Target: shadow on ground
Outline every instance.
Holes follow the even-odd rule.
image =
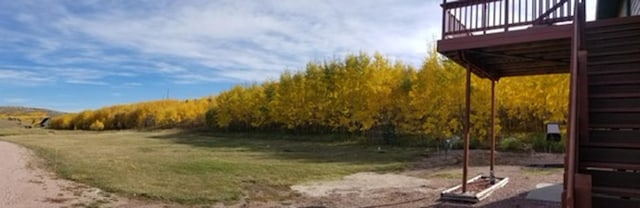
[[[460,165],[462,161],[462,150],[451,150],[445,155],[444,151],[436,152],[429,148],[419,147],[362,144],[348,139],[348,135],[301,135],[266,133],[228,133],[197,131],[177,131],[172,133],[154,136],[150,138],[169,140],[176,143],[205,148],[228,148],[240,151],[250,151],[264,153],[277,159],[305,160],[311,162],[340,162],[362,164],[374,164],[403,163],[408,164],[410,169],[418,170]],[[496,154],[496,164],[505,165],[518,165],[522,166],[556,164],[563,162],[563,154],[545,153],[521,153],[500,152]],[[489,166],[490,151],[486,150],[471,150],[470,155],[470,166]]]
[[[477,207],[505,208],[549,208],[560,207],[560,203],[556,202],[526,199],[527,192],[504,199],[488,203],[484,203],[474,204],[468,203],[446,202],[439,202],[438,204],[427,207],[442,208],[454,208]]]
[[[414,162],[429,155],[429,149],[422,147],[402,147],[383,145],[365,145],[355,142],[345,140],[347,136],[333,135],[308,135],[300,136],[284,134],[279,134],[229,133],[224,133],[197,131],[179,131],[174,133],[152,136],[153,139],[162,139],[169,140],[176,143],[190,145],[196,147],[217,149],[218,147],[222,151],[246,151],[264,153],[276,159],[302,160],[312,162],[330,162],[364,164],[384,164]]]

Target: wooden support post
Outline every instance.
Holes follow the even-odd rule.
[[[470,112],[471,102],[470,98],[471,92],[471,65],[467,63],[466,69],[467,67],[465,94],[466,92],[465,101],[465,110],[464,133],[464,145],[463,168],[462,192],[462,193],[466,193],[467,189],[467,181],[469,153],[470,129]]]
[[[495,164],[495,149],[496,145],[495,130],[495,89],[496,81],[492,80],[491,81],[491,106],[490,133],[491,144],[490,163],[490,176],[491,184],[494,184],[495,182],[494,168]]]
[[[575,202],[574,203],[575,207],[582,208],[591,208],[592,206],[592,194],[591,196],[592,188],[592,179],[591,175],[587,174],[581,174],[577,173],[574,177],[576,182],[575,184],[574,197]]]
[[[583,19],[579,18],[581,14],[584,10],[579,9],[584,3],[579,0],[575,0],[576,9],[574,7],[573,30],[571,51],[570,74],[570,89],[569,112],[567,133],[568,137],[566,145],[565,162],[564,185],[562,204],[563,207],[571,208],[576,207],[575,178],[577,171],[577,150],[578,130],[577,126],[579,121],[578,114],[578,106],[577,102],[578,92],[579,57],[579,51],[581,47],[581,36],[582,32],[581,23]]]
[[[445,35],[448,29],[449,30],[450,28],[450,22],[451,20],[446,18],[451,18],[446,16],[447,12],[449,12],[447,7],[446,6],[447,0],[443,0],[441,5],[443,10],[442,17],[442,29],[441,40],[442,40],[446,39]],[[448,26],[445,26],[446,25]]]

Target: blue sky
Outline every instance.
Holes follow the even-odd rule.
[[[171,98],[183,99],[214,95],[236,84],[245,84],[277,78],[283,70],[300,70],[309,61],[320,61],[362,51],[372,53],[377,51],[393,59],[397,59],[418,66],[433,42],[439,38],[441,13],[439,0],[267,0],[261,1],[239,0],[222,1],[210,0],[185,0],[177,1],[155,0],[122,0],[102,1],[48,0],[40,1],[20,0],[16,1],[0,1],[0,102],[0,106],[11,105],[41,107],[71,112],[117,104],[165,98],[168,91]]]

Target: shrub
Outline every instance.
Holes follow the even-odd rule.
[[[94,130],[99,131],[104,129],[104,125],[103,122],[102,122],[98,120],[94,121],[90,126],[90,130]]]
[[[551,143],[547,142],[546,137],[544,134],[534,134],[536,135],[532,135],[530,140],[529,143],[531,143],[533,148],[536,152],[547,152],[548,146]]]
[[[550,151],[556,153],[563,153],[565,150],[566,139],[564,136],[559,142],[555,142],[551,143],[550,147]]]
[[[217,113],[215,108],[211,108],[206,112],[205,117],[205,122],[207,126],[208,127],[212,128],[216,128],[217,126]]]
[[[472,149],[477,149],[481,148],[481,142],[479,138],[474,137],[470,139],[469,144],[469,148]]]
[[[525,146],[523,142],[520,140],[516,138],[512,137],[508,137],[501,140],[498,145],[498,149],[502,151],[517,152],[525,151],[524,150]]]
[[[527,138],[527,143],[531,143],[531,144],[536,152],[552,152],[557,153],[564,152],[565,144],[566,139],[565,141],[564,135],[561,140],[562,141],[555,142],[551,142],[547,141],[546,136],[545,134],[533,134],[535,135],[531,135],[528,140]]]
[[[457,138],[451,140],[452,144],[451,143],[452,149],[463,149],[464,147],[464,138]],[[471,137],[469,141],[469,149],[478,149],[482,147],[480,139],[475,137]]]

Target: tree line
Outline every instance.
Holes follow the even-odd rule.
[[[399,135],[421,135],[433,138],[445,138],[461,134],[464,115],[464,95],[465,69],[449,60],[440,57],[433,51],[424,60],[420,69],[400,61],[393,61],[379,54],[369,55],[364,53],[348,55],[343,58],[318,62],[309,62],[303,70],[284,72],[278,79],[247,85],[238,85],[215,96],[184,101],[174,100],[163,100],[108,107],[101,109],[54,117],[50,126],[57,129],[83,129],[104,130],[142,128],[206,128],[222,131],[283,131],[301,133],[339,133]],[[497,85],[497,130],[502,133],[543,131],[543,123],[549,121],[566,122],[568,103],[568,74],[502,78]],[[471,128],[473,136],[483,140],[489,134],[491,81],[472,76],[472,91]]]
[[[94,110],[88,110],[77,113],[63,115],[52,118],[48,127],[55,129],[80,130],[111,130],[134,129],[176,128],[192,128],[205,126],[204,114],[212,104],[215,98],[199,98],[201,99],[178,100],[171,99],[121,105],[117,105]]]

